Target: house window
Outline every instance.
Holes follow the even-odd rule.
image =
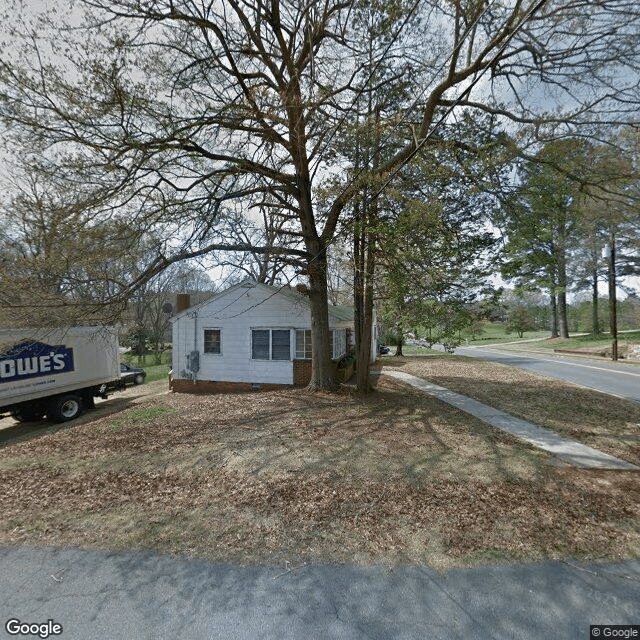
[[[204,353],[213,354],[221,354],[221,329],[204,329]]]
[[[311,340],[311,330],[296,330],[296,359],[311,359],[312,355]]]
[[[346,329],[338,329],[329,331],[329,335],[330,351],[332,359],[337,359],[344,355],[347,350]],[[312,355],[311,344],[311,330],[296,330],[296,359],[311,359]]]
[[[269,360],[269,354],[270,330],[252,330],[252,359],[256,359]]]
[[[272,330],[271,334],[272,344],[271,355],[273,360],[290,360],[290,330]]]
[[[290,360],[290,331],[278,329],[254,329],[252,332],[252,359],[267,360]]]
[[[331,347],[332,359],[337,359],[341,357],[346,354],[347,349],[346,334],[346,329],[336,329],[331,332]]]

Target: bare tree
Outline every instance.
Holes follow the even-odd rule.
[[[281,215],[276,207],[263,204],[255,207],[254,211],[228,210],[220,217],[218,231],[228,244],[249,247],[246,251],[228,252],[216,255],[215,264],[219,266],[226,266],[243,273],[258,282],[274,285],[283,280],[290,282],[295,276],[295,271],[283,250],[296,248],[299,244],[299,238],[292,237],[289,233],[290,224],[286,217]],[[260,247],[260,251],[253,250],[254,247]]]
[[[376,50],[376,63],[393,52],[398,71],[411,69],[413,102],[398,106],[395,150],[345,179],[348,161],[335,146],[371,73],[368,47],[351,27],[351,16],[361,3],[357,0],[231,0],[196,3],[189,0],[79,0],[78,5],[86,10],[81,24],[61,28],[56,15],[31,27],[7,22],[3,27],[20,55],[3,53],[0,63],[0,110],[13,146],[37,150],[51,175],[99,218],[121,223],[134,220],[133,229],[163,238],[145,272],[118,287],[116,295],[122,298],[174,262],[219,251],[249,251],[282,259],[309,280],[312,315],[313,388],[332,388],[327,309],[327,252],[346,207],[368,185],[371,203],[398,169],[425,147],[443,143],[440,134],[462,106],[535,126],[540,134],[576,133],[577,128],[634,117],[638,98],[638,8],[633,0],[515,0],[506,4],[473,0],[416,0],[390,20],[388,44]],[[220,214],[230,199],[275,206],[287,222],[286,237],[298,239],[298,245],[256,246],[224,240],[216,233]],[[421,14],[428,28],[415,39],[405,28],[410,16]],[[333,178],[332,197],[318,199],[318,188]]]
[[[138,356],[144,356],[149,349],[153,354],[156,364],[160,364],[168,333],[170,341],[170,322],[172,307],[170,306],[177,293],[185,293],[205,295],[213,295],[213,283],[206,272],[194,265],[180,263],[171,266],[136,290],[130,298],[125,319],[128,325],[127,342]]]

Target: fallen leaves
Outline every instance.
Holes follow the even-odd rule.
[[[492,559],[531,559],[545,557],[614,557],[639,555],[640,547],[640,483],[637,473],[598,472],[548,466],[548,456],[524,446],[460,412],[391,380],[381,379],[376,393],[365,399],[346,391],[339,394],[315,394],[300,390],[212,396],[164,395],[133,413],[123,412],[0,449],[0,505],[4,518],[0,530],[0,543],[147,548],[237,562],[339,562],[428,563],[438,566],[471,564]]]
[[[455,357],[439,358],[414,357],[388,360],[390,368],[399,368],[406,372],[426,379],[435,384],[468,396],[493,407],[555,431],[559,434],[635,464],[640,464],[640,404],[610,396],[525,371],[515,367],[468,358]]]

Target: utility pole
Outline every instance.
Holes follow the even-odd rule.
[[[603,256],[608,259],[608,284],[609,306],[609,321],[610,333],[612,340],[612,361],[618,360],[617,318],[616,289],[615,241],[615,236],[612,230],[610,234],[609,244],[604,247]]]

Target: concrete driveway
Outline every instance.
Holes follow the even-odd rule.
[[[296,640],[433,639],[443,640],[542,639],[582,640],[590,637],[589,624],[640,624],[640,561],[587,565],[559,562],[452,570],[440,573],[420,566],[390,568],[346,566],[263,567],[218,565],[143,552],[115,553],[69,549],[0,548],[2,637],[25,637],[9,635],[5,627],[7,620],[61,626],[63,640],[154,639]]]

